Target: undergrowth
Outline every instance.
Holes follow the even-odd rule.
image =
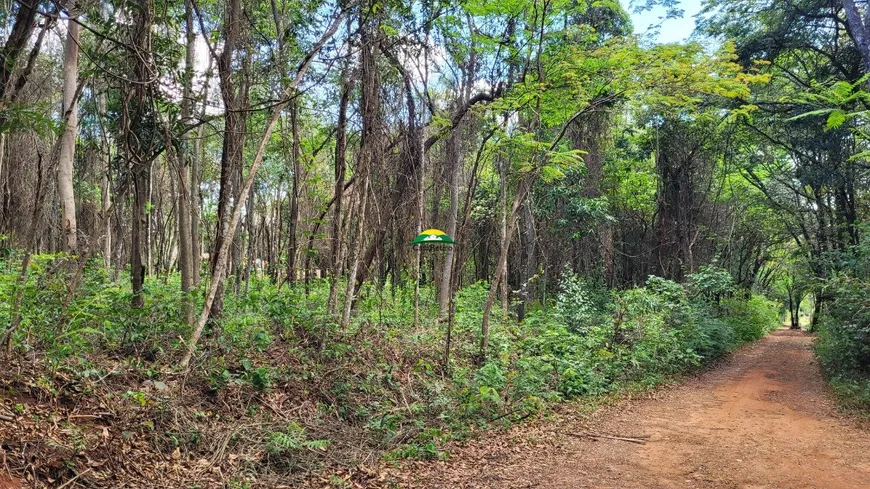
[[[358,463],[376,453],[389,459],[444,457],[447,443],[495,426],[504,426],[536,415],[556,403],[578,398],[593,399],[626,389],[652,387],[675,373],[690,371],[746,342],[758,339],[781,322],[778,305],[750,292],[735,290],[725,272],[711,268],[693,276],[686,285],[651,276],[645,287],[615,291],[597,287],[567,273],[554,302],[534,305],[522,321],[496,320],[491,330],[491,355],[482,367],[474,363],[487,284],[470,284],[458,292],[453,347],[449,367],[441,364],[446,324],[436,320],[435,290],[429,285],[422,286],[422,324],[413,326],[414,288],[408,283],[364,286],[353,325],[342,331],[326,309],[329,284],[324,280],[305,285],[279,287],[259,276],[235,285],[240,293],[227,295],[222,316],[208,328],[191,374],[181,380],[171,371],[191,330],[180,320],[181,298],[177,276],[151,277],[146,284],[146,307],[132,310],[127,277],[112,282],[98,263],[87,263],[76,286],[74,262],[61,255],[36,255],[21,293],[21,325],[12,342],[19,360],[32,366],[29,379],[2,373],[7,395],[29,395],[33,400],[92,401],[120,413],[113,426],[125,440],[139,440],[157,452],[192,460],[207,457],[248,482],[268,483],[270,476],[297,475],[336,463]],[[0,297],[15,298],[18,257],[13,253],[0,262]],[[13,300],[0,301],[0,324],[10,324]],[[89,446],[65,455],[64,464],[80,465]],[[496,311],[494,318],[505,318],[504,311]]]
[[[843,251],[827,254],[825,263],[830,270],[840,270],[824,280],[814,280],[811,284],[816,290],[816,300],[821,313],[815,326],[818,337],[815,343],[815,352],[823,373],[838,396],[843,407],[870,417],[870,311],[867,306],[870,295],[870,247],[866,238],[870,229],[861,225],[860,230],[863,239],[857,244]]]
[[[845,407],[861,411],[866,414],[870,413],[870,314],[867,310],[867,298],[870,293],[870,283],[847,275],[842,275],[828,282],[826,293],[830,295],[830,302],[818,326],[818,338],[815,344],[815,351],[823,372]]]

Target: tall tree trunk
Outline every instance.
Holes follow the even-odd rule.
[[[356,281],[352,279],[358,272],[360,265],[363,242],[365,238],[365,230],[366,208],[368,203],[369,183],[369,179],[367,174],[363,174],[358,177],[358,182],[357,190],[359,194],[357,197],[357,209],[354,215],[355,221],[355,228],[349,225],[349,229],[355,229],[355,235],[351,250],[350,261],[351,263],[345,290],[345,299],[340,324],[342,330],[346,329],[350,323],[351,314],[352,308],[356,298],[357,286]]]
[[[457,225],[457,217],[459,209],[460,180],[462,165],[462,143],[464,124],[453,129],[451,134],[446,144],[446,156],[447,184],[450,194],[450,205],[447,217],[446,232],[450,237],[455,237]],[[439,319],[446,319],[449,311],[452,280],[453,260],[455,251],[453,246],[449,246],[445,253],[439,288]]]
[[[425,160],[425,156],[421,145],[419,151],[420,162],[416,178],[417,193],[416,197],[417,213],[416,231],[418,235],[422,233],[423,229],[425,214],[425,173],[426,169]],[[413,324],[417,328],[420,324],[420,284],[422,277],[422,269],[423,261],[422,246],[418,245],[415,250],[414,293],[414,313]],[[449,357],[449,345],[445,347]]]
[[[4,184],[3,174],[4,168],[5,155],[6,139],[6,133],[1,131],[0,131],[0,211],[4,210],[3,209],[2,202],[2,196]]]
[[[500,283],[505,280],[508,256],[512,239],[514,232],[508,232],[502,241],[500,253],[496,263],[496,267],[487,299],[484,304],[480,343],[477,361],[478,365],[483,365],[487,359],[491,314],[493,305],[499,290]],[[518,214],[523,202],[526,197],[535,178],[534,172],[525,176],[518,187],[510,212],[506,220],[506,229],[513,229],[516,225]]]
[[[450,206],[447,223],[447,234],[455,238],[459,208],[460,184],[462,174],[464,147],[466,139],[466,129],[471,127],[471,123],[467,119],[454,127],[446,146],[446,157],[448,177],[448,187],[450,191]],[[439,319],[445,319],[450,309],[452,303],[453,287],[455,280],[453,280],[455,247],[451,246],[446,250],[439,292]],[[476,48],[472,42],[467,61],[462,67],[463,74],[459,94],[456,112],[468,104],[471,97],[471,90],[476,78],[477,66]],[[469,30],[474,31],[474,26],[471,17],[467,16]]]
[[[328,300],[328,310],[329,314],[335,314],[337,295],[338,279],[342,272],[343,262],[340,251],[342,247],[342,234],[341,229],[344,187],[344,182],[346,177],[347,141],[347,111],[351,93],[353,89],[353,81],[346,69],[342,77],[342,89],[338,115],[335,156],[335,168],[334,207],[332,227],[331,260],[330,290]]]
[[[185,146],[174,166],[178,181],[176,185],[177,218],[179,242],[179,264],[181,272],[182,312],[187,323],[192,326],[195,321],[195,314],[191,295],[194,285],[194,262],[199,259],[194,250],[191,224],[193,209],[191,202],[191,172],[189,167],[191,160],[191,142],[189,137],[184,137]],[[195,57],[195,35],[191,0],[185,0],[186,51],[182,97],[180,112],[182,123],[188,123],[192,116],[193,92],[192,88]],[[171,147],[172,141],[167,141],[167,145]]]
[[[856,5],[854,0],[843,0],[842,4],[846,15],[846,19],[849,27],[849,31],[863,60],[864,64],[865,73],[870,73],[870,29],[868,29],[868,17],[870,17],[870,10],[865,4],[865,16],[862,20],[861,14]]]
[[[292,161],[293,165],[292,186],[290,196],[290,221],[288,229],[289,241],[287,253],[287,279],[290,284],[296,283],[296,274],[297,236],[299,220],[299,192],[301,167],[300,156],[301,158],[299,129],[298,122],[298,98],[295,98],[291,106]]]
[[[58,178],[58,194],[61,204],[65,251],[73,254],[77,253],[77,227],[75,199],[73,185],[73,173],[78,122],[77,101],[79,36],[80,26],[72,17],[73,13],[69,12],[71,17],[67,22],[67,35],[64,46],[63,85],[63,102],[62,106],[67,122],[63,130],[59,152],[57,180]]]
[[[358,212],[355,218],[356,234],[351,255],[351,267],[346,288],[344,308],[340,325],[343,330],[349,325],[352,306],[353,306],[358,285],[355,279],[359,274],[364,241],[370,177],[374,161],[383,155],[381,128],[381,119],[380,80],[377,69],[377,57],[380,47],[379,30],[370,25],[361,25],[362,36],[361,67],[361,110],[363,124],[360,148],[357,181],[359,196]]]
[[[601,223],[600,233],[601,237],[602,256],[604,263],[604,276],[605,284],[609,287],[614,287],[616,279],[615,272],[615,256],[613,230],[609,222]]]
[[[140,308],[144,306],[144,283],[146,272],[146,262],[145,258],[147,254],[146,248],[147,218],[148,187],[150,179],[150,164],[134,163],[133,173],[133,211],[131,231],[131,241],[130,256],[131,264],[132,300],[131,305],[135,308]]]
[[[191,235],[191,246],[194,259],[192,266],[193,287],[197,287],[201,279],[201,270],[203,247],[200,229],[201,201],[199,188],[202,180],[202,163],[205,159],[205,124],[201,124],[198,128],[190,163],[190,181]],[[214,58],[210,55],[202,93],[202,107],[200,111],[200,118],[205,119],[206,109],[208,105],[209,91]]]
[[[518,322],[524,319],[528,302],[535,299],[535,289],[532,283],[537,272],[537,246],[535,233],[532,198],[531,197],[521,206],[520,221],[520,232],[523,245],[519,251],[522,257],[522,282],[519,287],[519,297],[520,301],[517,316]]]
[[[220,288],[224,286],[227,270],[238,265],[238,247],[233,245],[231,265],[216,275],[217,256],[225,241],[234,242],[235,233],[229,233],[232,209],[231,204],[240,205],[238,184],[241,174],[243,163],[247,117],[248,95],[245,68],[248,64],[243,62],[241,71],[235,68],[233,62],[241,32],[243,14],[241,0],[227,0],[227,9],[223,32],[224,42],[223,50],[217,60],[221,96],[226,110],[225,117],[217,214],[217,226],[212,255],[211,271]],[[219,317],[223,309],[223,293],[216,296],[212,304],[211,317]],[[234,75],[238,73],[243,79],[239,82]]]
[[[245,227],[247,231],[247,243],[244,278],[245,282],[245,295],[247,295],[249,290],[252,266],[255,258],[256,242],[255,236],[254,221],[255,216],[254,212],[254,208],[256,196],[256,188],[250,192],[246,206],[246,213],[245,211],[246,220]]]
[[[33,1],[19,1],[13,2],[18,5],[18,9],[13,27],[0,52],[0,100],[8,100],[12,94],[12,81],[18,65],[18,58],[30,40],[32,33],[36,26],[36,17],[38,10],[39,2]],[[7,120],[0,113],[0,128]]]
[[[509,238],[509,232],[512,228],[508,226],[507,193],[507,173],[506,164],[508,163],[498,156],[499,190],[499,210],[498,214],[499,218],[499,241],[500,247],[504,247],[504,243],[507,243]],[[499,276],[496,283],[500,283],[500,297],[503,319],[507,319],[509,308],[509,293],[507,280],[503,277]],[[503,274],[507,273],[506,263],[502,273]]]
[[[106,128],[102,123],[106,113],[107,107],[107,103],[105,90],[98,95],[98,113],[101,122],[100,129],[102,134],[101,141],[102,174],[101,181],[101,226],[103,235],[102,240],[102,251],[104,266],[108,274],[112,270],[113,236],[111,208],[112,210],[111,165],[111,161],[110,148],[107,135],[105,133]]]
[[[122,127],[129,170],[132,184],[133,200],[130,255],[132,292],[131,306],[135,308],[144,307],[144,282],[147,263],[148,245],[148,213],[147,204],[150,196],[151,170],[153,159],[153,137],[149,124],[155,121],[149,105],[152,74],[154,73],[151,45],[151,32],[153,21],[153,0],[142,0],[131,28],[131,39],[132,81],[128,84],[124,104],[125,115]]]

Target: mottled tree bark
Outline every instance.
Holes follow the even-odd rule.
[[[57,177],[58,183],[58,195],[61,203],[62,225],[64,236],[64,247],[67,252],[73,254],[77,253],[77,239],[78,229],[76,215],[76,208],[73,184],[73,173],[78,124],[77,88],[78,80],[79,25],[72,16],[72,8],[70,8],[70,18],[67,22],[67,35],[64,46],[63,78],[62,95],[62,110],[67,121],[60,137],[61,141],[59,152]]]

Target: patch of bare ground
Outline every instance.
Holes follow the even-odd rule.
[[[536,422],[499,435],[485,437],[455,448],[447,462],[410,462],[389,471],[389,478],[399,487],[501,489],[649,488],[760,489],[800,488],[851,489],[870,488],[870,433],[839,413],[818,370],[810,349],[812,338],[806,334],[783,329],[733,354],[720,366],[685,383],[656,393],[652,398],[619,402],[590,416],[566,417],[558,422]],[[589,434],[623,438],[593,437]]]

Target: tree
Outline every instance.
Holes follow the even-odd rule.
[[[74,0],[67,4],[67,12],[68,18],[66,25],[67,34],[64,46],[63,79],[63,96],[62,111],[65,115],[66,124],[62,129],[58,163],[58,191],[61,204],[63,226],[65,238],[65,247],[68,252],[74,254],[78,251],[77,240],[77,224],[75,198],[73,184],[73,172],[78,123],[78,108],[77,101],[79,93],[78,82],[79,25],[75,17],[76,4]]]
[[[343,10],[331,22],[320,39],[315,42],[308,53],[303,57],[298,67],[295,77],[285,89],[282,94],[282,100],[272,108],[264,133],[258,145],[248,174],[240,190],[240,194],[233,208],[225,229],[225,236],[234,235],[241,218],[242,210],[253,185],[258,170],[263,162],[267,145],[282,113],[292,100],[292,94],[298,88],[314,57],[323,47],[323,46],[336,32],[347,12]],[[189,341],[187,351],[178,366],[183,369],[187,369],[193,356],[198,342],[206,326],[215,303],[224,293],[221,277],[226,273],[230,243],[230,239],[224,239],[217,253],[211,277],[211,282],[200,318]],[[233,3],[238,0],[228,0]]]

